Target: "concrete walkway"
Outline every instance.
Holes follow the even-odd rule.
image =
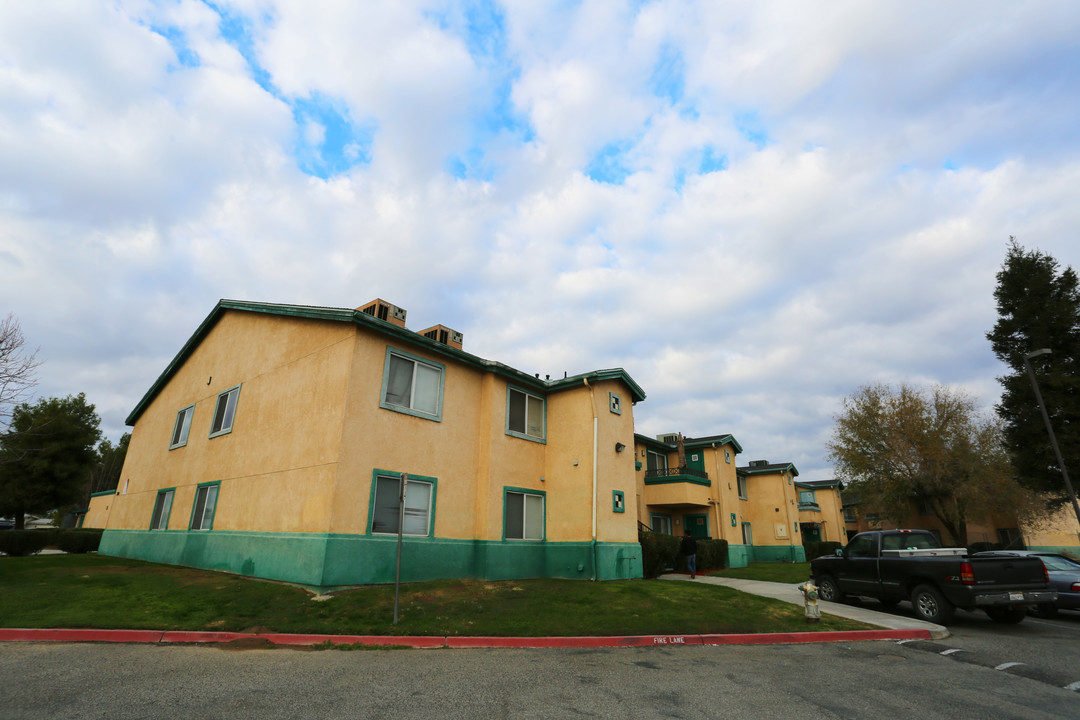
[[[912,618],[905,617],[848,604],[819,601],[819,607],[822,613],[842,617],[893,630],[927,630],[935,640],[948,637],[951,633],[943,626]],[[664,574],[659,579],[702,583],[726,586],[740,591],[803,606],[803,597],[796,584],[792,584],[702,575],[698,575],[693,582],[684,574]]]

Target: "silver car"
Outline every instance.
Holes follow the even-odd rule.
[[[1057,602],[1038,605],[1033,612],[1040,617],[1054,617],[1060,609],[1080,610],[1080,561],[1061,554],[1039,551],[1001,550],[975,553],[972,557],[989,556],[1036,556],[1042,560],[1047,571],[1050,583],[1050,588],[1058,592]]]

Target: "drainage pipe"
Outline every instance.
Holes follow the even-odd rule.
[[[598,419],[595,400],[595,389],[589,382],[587,378],[583,378],[585,386],[589,388],[593,420],[592,467],[592,537],[591,541],[592,551],[592,580],[597,580],[597,507],[598,463]]]

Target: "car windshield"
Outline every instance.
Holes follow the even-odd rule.
[[[1040,555],[1039,557],[1043,562],[1047,570],[1052,571],[1069,571],[1080,572],[1080,564],[1074,563],[1063,557],[1054,555]]]

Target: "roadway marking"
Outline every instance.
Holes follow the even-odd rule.
[[[993,669],[1000,671],[1013,667],[1017,666],[1024,665],[1024,663],[1018,662],[1008,662],[998,665]]]
[[[902,645],[913,641],[913,639],[902,639],[904,640],[900,640],[896,641],[896,644]]]
[[[964,650],[960,648],[952,648],[944,651],[940,652],[940,654],[946,656],[954,654],[959,652],[963,652]]]
[[[1063,689],[1080,692],[1080,681],[1077,681],[1063,687],[1065,688]]]

